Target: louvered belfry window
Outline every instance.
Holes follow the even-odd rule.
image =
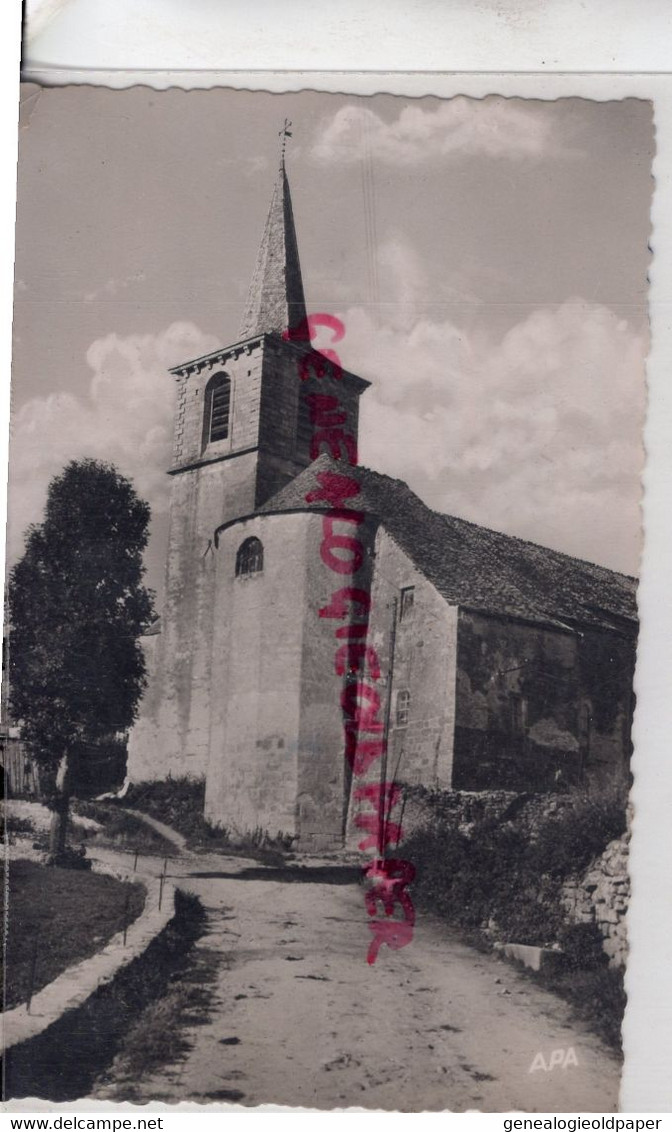
[[[208,426],[206,430],[207,442],[211,443],[227,439],[229,435],[231,398],[231,381],[224,373],[218,373],[211,380],[207,389],[206,411]]]

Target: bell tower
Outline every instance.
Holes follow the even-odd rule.
[[[236,492],[223,514],[212,515],[214,522],[207,521],[204,529],[208,538],[220,522],[254,510],[307,464],[306,454],[297,450],[296,431],[299,402],[296,343],[286,338],[295,328],[306,324],[306,311],[291,198],[283,154],[236,344],[184,363],[170,370],[178,382],[178,401],[175,424],[173,465],[168,474],[178,479],[195,472],[202,482],[205,468],[234,462],[232,467],[219,467],[215,475],[222,488],[229,479]]]
[[[369,382],[336,368],[311,347],[290,191],[285,165],[283,150],[237,342],[172,368],[178,389],[171,477],[170,523],[164,600],[159,633],[153,634],[148,687],[129,744],[129,775],[135,780],[182,774],[201,775],[207,768],[210,708],[210,668],[214,599],[213,533],[221,524],[253,513],[311,462],[311,428],[305,406],[305,395],[338,384],[338,403],[349,435],[357,436],[359,398]]]

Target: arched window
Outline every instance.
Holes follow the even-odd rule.
[[[229,435],[231,396],[231,382],[225,373],[220,372],[212,376],[206,387],[203,438],[203,447],[210,443],[227,439]]]
[[[263,571],[263,546],[259,539],[255,537],[250,537],[243,542],[237,551],[235,573],[237,577],[257,573]]]

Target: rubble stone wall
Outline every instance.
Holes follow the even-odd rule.
[[[630,895],[630,883],[628,871],[628,833],[620,838],[610,842],[602,855],[593,862],[581,877],[566,882],[563,886],[563,903],[571,921],[579,923],[595,923],[603,936],[603,949],[608,956],[612,967],[624,967],[627,956],[626,914]]]
[[[628,871],[628,849],[629,833],[609,843],[603,853],[578,875],[566,880],[562,885],[561,900],[569,923],[595,923],[602,935],[603,947],[612,967],[619,968],[625,965],[627,953],[626,915],[630,893],[630,883]],[[498,823],[515,825],[533,844],[541,828],[549,819],[558,818],[575,803],[572,795],[554,794],[518,794],[508,791],[449,791],[442,796],[441,818],[469,837],[475,823],[488,819]],[[421,793],[410,791],[404,809],[403,827],[407,837],[432,819],[427,800]]]

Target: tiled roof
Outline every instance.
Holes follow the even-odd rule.
[[[450,604],[498,615],[573,628],[582,626],[613,629],[631,635],[637,632],[636,579],[539,545],[477,525],[463,519],[430,510],[403,482],[362,467],[350,468],[323,454],[260,509],[261,514],[298,510],[325,510],[324,503],[306,503],[305,496],[318,486],[317,473],[329,470],[357,478],[361,491],[345,505],[375,515],[402,550]]]

